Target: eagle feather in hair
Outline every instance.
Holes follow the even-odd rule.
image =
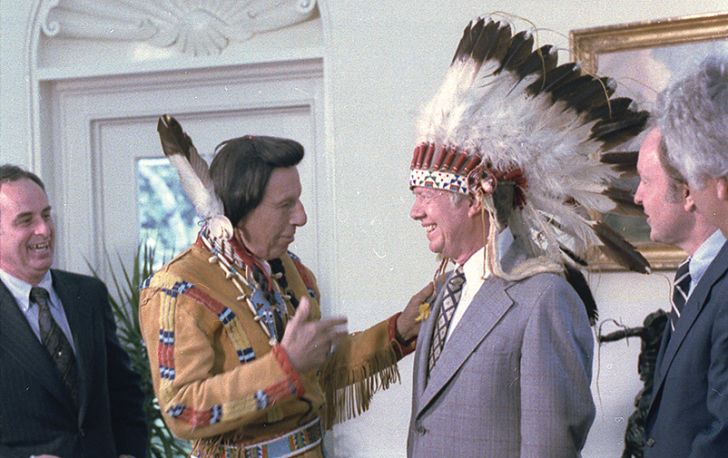
[[[177,171],[184,191],[191,201],[197,213],[204,218],[213,236],[228,239],[233,236],[233,229],[231,223],[224,215],[224,207],[222,202],[216,194],[207,163],[198,153],[190,138],[179,123],[174,117],[165,114],[159,118],[157,128],[164,154]]]

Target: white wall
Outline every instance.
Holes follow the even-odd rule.
[[[548,37],[567,50],[569,29],[728,10],[726,0],[678,1],[555,1],[525,0],[475,1],[393,0],[378,2],[325,1],[320,2],[324,34],[327,155],[333,162],[320,183],[332,183],[333,197],[322,207],[326,221],[336,221],[336,237],[326,249],[333,251],[333,278],[320,279],[333,286],[332,313],[346,313],[352,329],[362,328],[399,310],[413,292],[430,279],[435,267],[434,257],[427,251],[424,233],[407,217],[411,199],[406,183],[414,136],[414,121],[418,108],[432,95],[449,63],[463,27],[475,15],[500,10],[530,19],[540,27],[557,31]],[[3,0],[0,9],[0,63],[0,162],[15,162],[35,169],[40,152],[33,150],[29,103],[30,83],[26,42],[33,3]],[[585,457],[619,456],[622,445],[622,433],[640,384],[636,370],[639,341],[602,346],[593,374],[597,416],[584,453]],[[379,457],[384,456],[404,456],[411,390],[411,357],[401,364],[402,384],[377,397],[370,413],[335,429],[335,456]],[[601,319],[615,318],[630,326],[638,325],[646,314],[667,303],[667,272],[649,277],[624,273],[607,273],[590,276],[600,308]],[[215,59],[206,59],[197,65],[217,66]],[[220,59],[234,61],[236,55],[227,54]],[[251,49],[241,46],[240,55]]]
[[[16,2],[9,0],[0,0],[0,162],[10,162],[29,166],[29,117],[28,95],[29,85],[28,70],[25,66],[27,59],[25,52],[26,30],[28,26],[30,10],[32,5],[32,1]]]

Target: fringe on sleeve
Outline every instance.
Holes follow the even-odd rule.
[[[323,418],[325,428],[329,429],[334,425],[355,417],[368,410],[373,395],[381,389],[388,389],[392,383],[401,382],[397,362],[401,358],[388,336],[386,321],[364,332],[349,336],[327,363],[323,369],[319,378],[326,400]]]

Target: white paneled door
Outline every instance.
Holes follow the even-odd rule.
[[[52,150],[43,154],[44,169],[52,171],[51,198],[56,206],[59,239],[57,256],[61,267],[85,272],[87,261],[103,275],[108,276],[104,260],[107,252],[116,261],[117,254],[130,265],[138,244],[148,237],[165,241],[160,256],[171,257],[169,243],[184,247],[193,236],[196,218],[170,177],[176,179],[164,160],[156,130],[157,117],[165,112],[174,115],[190,135],[198,149],[209,161],[217,144],[223,140],[249,134],[281,136],[297,140],[306,148],[306,155],[299,169],[303,187],[302,199],[309,216],[308,225],[300,230],[292,248],[315,272],[320,270],[318,253],[322,233],[319,212],[329,199],[325,188],[327,163],[324,153],[322,66],[321,60],[249,65],[241,67],[99,78],[46,83],[51,94]]]

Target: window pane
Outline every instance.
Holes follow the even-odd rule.
[[[171,258],[194,242],[198,231],[200,218],[196,214],[193,206],[184,193],[176,171],[166,158],[146,158],[137,160],[136,174],[138,202],[139,244],[146,244],[154,250],[156,261],[161,262]]]

